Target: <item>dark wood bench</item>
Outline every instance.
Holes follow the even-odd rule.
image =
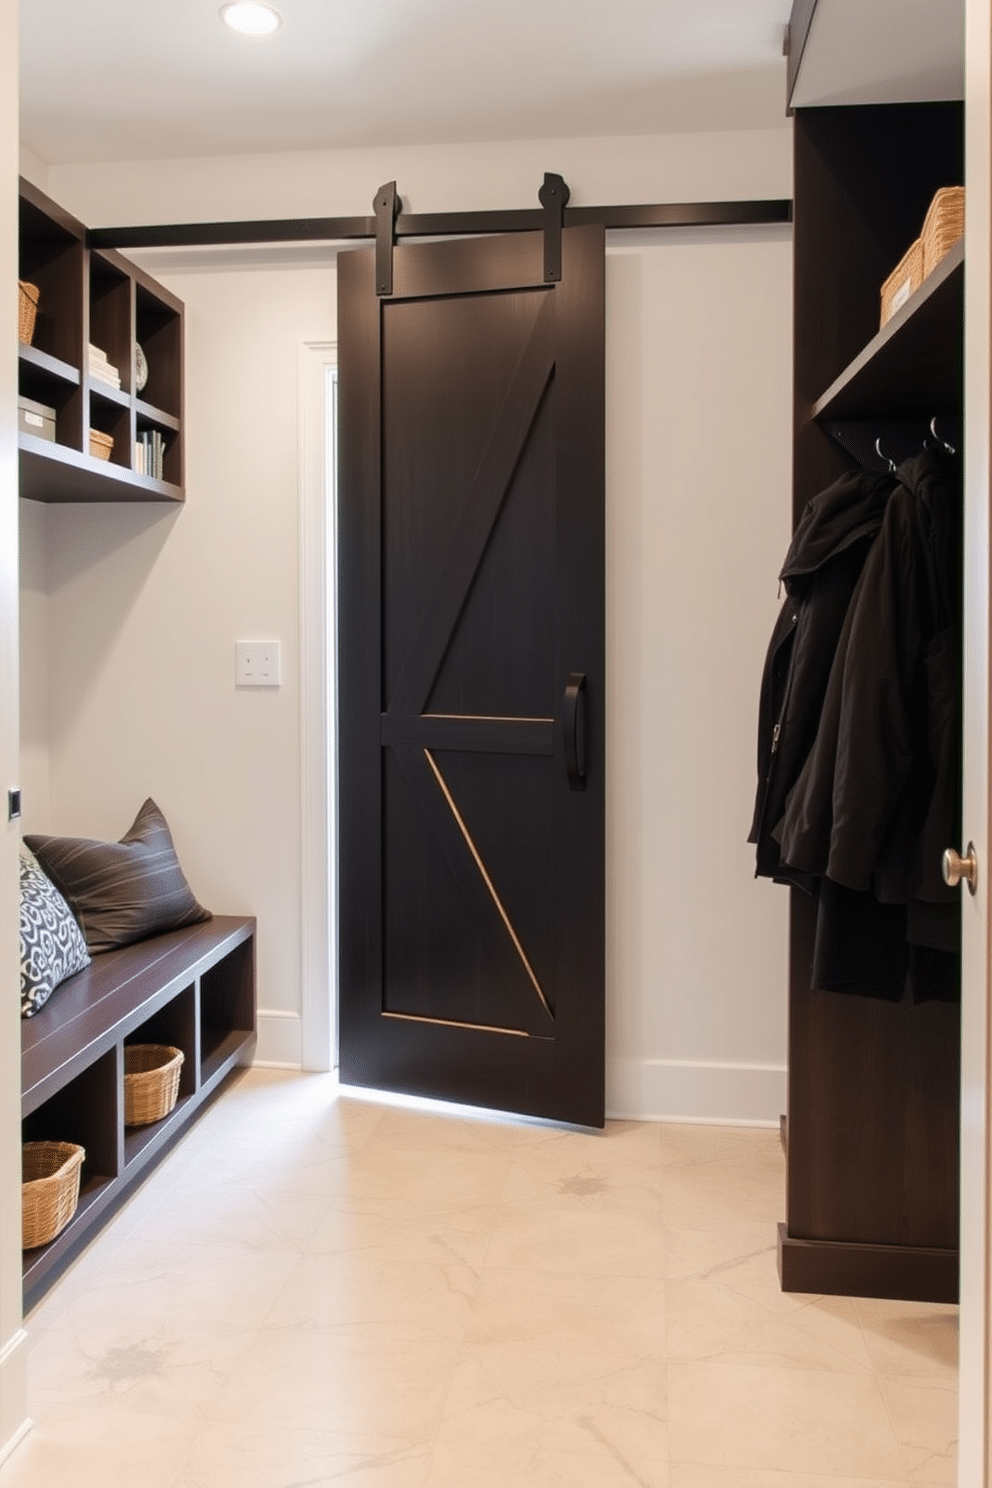
[[[209,921],[93,957],[91,965],[61,985],[37,1015],[22,1022],[22,1140],[62,1140],[86,1147],[78,1209],[67,1227],[50,1244],[24,1252],[24,1308],[34,1304],[158,1159],[177,1141],[191,1121],[239,1065],[249,1063],[256,1037],[254,918],[216,916]],[[184,1057],[176,1108],[152,1126],[124,1127],[124,1044],[164,1043],[183,1049]]]

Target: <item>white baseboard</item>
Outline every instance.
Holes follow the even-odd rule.
[[[609,1118],[757,1126],[778,1128],[781,1114],[786,1110],[786,1070],[784,1066],[759,1066],[678,1061],[611,1058],[606,1063],[606,1109]],[[302,1021],[299,1013],[260,1009],[257,1016],[258,1040],[253,1064],[262,1067],[302,1070]]]
[[[27,1414],[27,1333],[20,1328],[0,1353],[0,1464],[4,1463],[30,1431],[32,1423]]]
[[[257,1014],[257,1044],[252,1063],[257,1066],[295,1069],[302,1069],[302,1021],[300,1013],[260,1009]]]
[[[609,1118],[777,1127],[786,1106],[786,1070],[784,1066],[760,1066],[616,1058],[607,1060],[606,1083],[606,1105]]]

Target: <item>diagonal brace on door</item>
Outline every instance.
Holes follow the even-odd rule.
[[[505,1003],[505,1021],[500,1031],[519,1031],[537,1039],[553,1037],[555,1016],[509,913],[431,750],[400,746],[392,754],[413,798],[417,800],[436,844],[470,906],[473,919],[495,962],[502,970],[501,984]]]
[[[388,705],[388,713],[400,716],[419,715],[426,705],[462,609],[475,578],[486,547],[554,371],[555,361],[555,310],[553,292],[540,289],[542,302],[512,383],[497,416],[495,427],[455,526],[437,585],[429,598]]]

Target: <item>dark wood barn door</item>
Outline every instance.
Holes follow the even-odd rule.
[[[340,1069],[345,1082],[601,1126],[604,1106],[604,237],[600,227],[564,231],[561,282],[544,284],[541,234],[398,246],[392,296],[376,299],[372,249],[339,255],[339,765]]]

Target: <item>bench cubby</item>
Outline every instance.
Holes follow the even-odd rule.
[[[90,967],[64,982],[38,1014],[22,1023],[22,1139],[78,1142],[86,1148],[77,1213],[50,1244],[24,1252],[24,1309],[32,1307],[146,1174],[171,1147],[239,1065],[249,1063],[256,1039],[254,918],[216,916],[209,921],[93,957]],[[124,1123],[124,1047],[134,1043],[163,1043],[182,1049],[184,1058],[176,1106],[164,1118],[148,1126],[128,1128]]]

